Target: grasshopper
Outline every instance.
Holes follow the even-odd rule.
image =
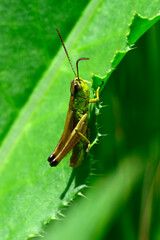
[[[76,61],[76,65],[77,75],[74,69],[69,56],[63,40],[58,29],[56,29],[57,31],[68,59],[74,74],[75,74],[75,78],[72,80],[70,90],[71,94],[69,103],[69,107],[64,128],[64,130],[57,146],[53,152],[48,158],[51,167],[57,166],[64,157],[73,149],[71,158],[70,159],[70,167],[78,167],[81,163],[84,157],[85,152],[88,152],[90,148],[90,142],[86,136],[87,127],[87,123],[89,110],[89,103],[95,103],[99,101],[99,91],[101,86],[98,87],[96,91],[96,98],[90,100],[90,93],[89,88],[87,84],[91,84],[91,82],[84,80],[79,77],[78,63],[82,60],[89,60],[89,58],[80,58]],[[86,151],[85,147],[88,144]]]

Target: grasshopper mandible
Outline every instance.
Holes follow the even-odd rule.
[[[98,87],[96,91],[96,98],[90,100],[90,92],[87,83],[91,85],[91,82],[84,80],[79,77],[78,63],[82,60],[89,60],[89,58],[79,58],[76,63],[77,75],[74,69],[69,56],[63,40],[58,29],[56,29],[61,40],[64,49],[72,69],[74,74],[75,74],[75,78],[72,80],[70,90],[71,94],[69,103],[69,107],[63,132],[59,142],[57,146],[53,152],[48,158],[51,167],[53,166],[57,166],[64,157],[73,149],[72,155],[70,159],[70,167],[76,167],[80,165],[82,161],[84,156],[86,143],[88,143],[88,148],[87,146],[86,152],[88,152],[90,148],[90,142],[85,135],[87,130],[87,124],[89,108],[89,103],[95,103],[99,101],[99,91],[101,86]]]

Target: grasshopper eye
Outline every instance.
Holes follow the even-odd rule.
[[[74,79],[71,83],[71,89],[70,87],[71,92],[73,95],[79,92],[82,88],[80,84],[78,84]]]
[[[81,85],[80,85],[76,82],[74,85],[74,93],[78,93],[78,90],[79,92],[82,88]]]

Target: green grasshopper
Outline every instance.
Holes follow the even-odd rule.
[[[78,63],[82,60],[89,60],[89,58],[79,58],[76,63],[77,74],[76,74],[72,64],[63,40],[58,29],[56,29],[60,38],[66,54],[74,74],[75,74],[75,78],[72,80],[70,90],[71,94],[70,98],[69,107],[63,132],[59,142],[57,146],[53,152],[48,158],[51,167],[53,166],[57,166],[64,157],[73,149],[72,155],[70,159],[70,167],[76,167],[80,165],[84,157],[85,151],[88,152],[90,148],[90,142],[85,135],[87,130],[87,124],[89,108],[89,103],[95,103],[99,101],[99,91],[101,86],[98,87],[96,91],[96,99],[90,99],[90,92],[87,83],[91,85],[91,82],[84,80],[79,77]],[[85,149],[86,143],[88,144],[86,151]]]

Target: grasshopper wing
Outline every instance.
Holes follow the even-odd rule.
[[[73,116],[73,111],[69,109],[68,110],[66,120],[64,128],[64,130],[57,146],[52,154],[48,157],[48,161],[50,162],[61,152],[65,145],[71,133],[74,128],[73,123],[74,125]]]

